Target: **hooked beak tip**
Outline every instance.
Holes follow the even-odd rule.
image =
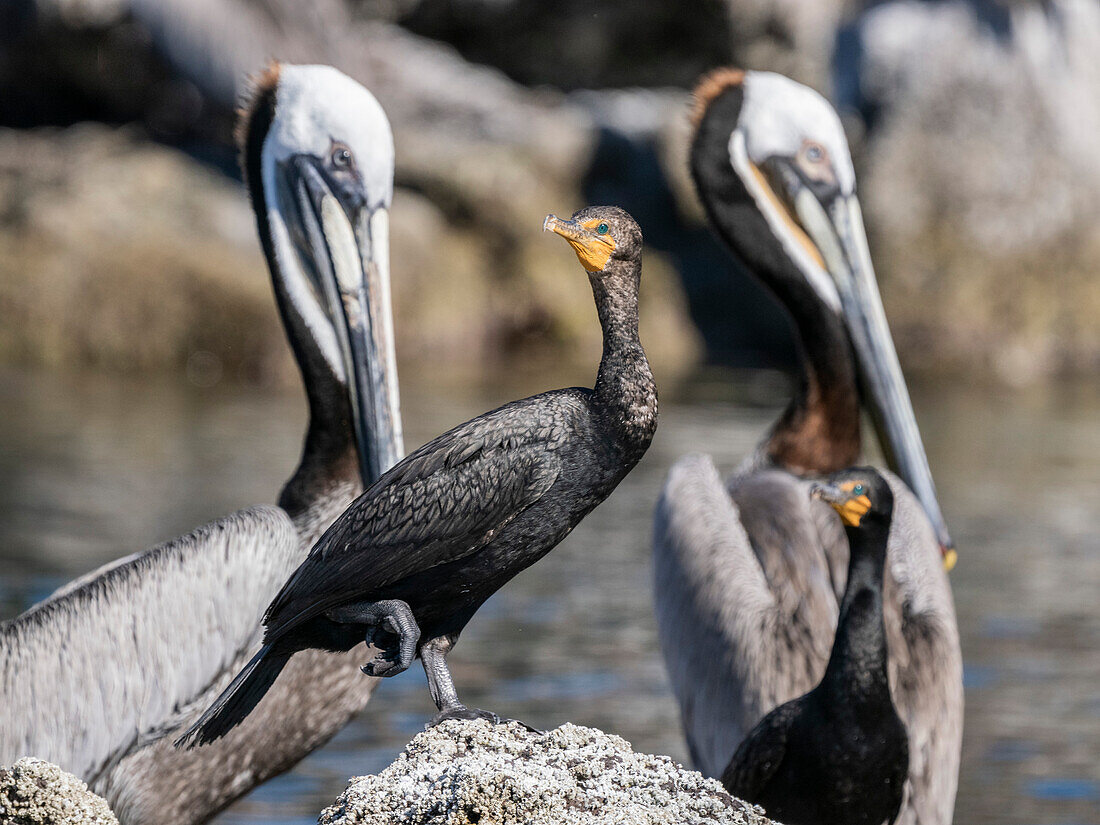
[[[583,229],[572,220],[564,220],[551,213],[546,216],[543,225],[544,230],[549,231],[562,237],[571,242],[575,242],[581,239],[585,234]]]

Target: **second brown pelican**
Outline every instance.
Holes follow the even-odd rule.
[[[757,450],[724,483],[710,458],[689,455],[672,468],[657,508],[654,539],[656,608],[661,644],[694,761],[701,771],[716,777],[744,737],[769,710],[804,693],[821,679],[830,653],[846,578],[848,547],[828,507],[807,497],[808,480],[857,464],[861,450],[861,405],[869,410],[888,461],[899,476],[887,474],[896,500],[885,581],[890,687],[910,738],[908,791],[898,822],[946,825],[951,821],[957,784],[963,712],[961,655],[953,602],[945,568],[955,557],[881,303],[855,192],[855,174],[841,123],[834,109],[815,91],[776,74],[723,70],[706,77],[697,88],[696,128],[691,151],[691,173],[712,225],[735,254],[770,288],[792,318],[800,344],[803,374],[798,392]]]
[[[387,216],[393,189],[394,148],[389,123],[375,98],[358,84],[330,67],[275,65],[261,76],[239,123],[242,164],[281,316],[304,380],[311,416],[300,463],[275,506],[244,510],[187,535],[89,574],[0,627],[0,765],[25,755],[47,759],[76,774],[107,799],[123,825],[202,823],[253,787],[288,768],[333,736],[367,701],[376,682],[358,672],[362,649],[343,657],[314,651],[295,660],[261,712],[213,747],[185,754],[170,747],[173,738],[193,722],[260,645],[259,623],[264,609],[322,532],[363,489],[403,455],[390,304]],[[322,684],[313,685],[315,672],[327,674]]]

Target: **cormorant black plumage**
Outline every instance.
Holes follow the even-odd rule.
[[[642,236],[632,217],[617,207],[588,207],[566,222],[549,215],[544,226],[569,240],[589,275],[603,332],[603,354],[594,388],[561,389],[516,401],[457,426],[416,450],[365,491],[323,536],[269,607],[265,617],[265,647],[181,740],[198,744],[218,738],[251,712],[292,654],[305,649],[347,650],[366,637],[383,651],[363,667],[368,675],[387,676],[403,671],[420,655],[441,718],[493,715],[465,708],[457,698],[444,658],[475,611],[509,579],[544,556],[614,489],[647,450],[657,424],[656,386],[638,337],[638,298]]]
[[[850,545],[849,569],[836,636],[824,677],[812,691],[772,710],[744,739],[722,775],[722,783],[732,794],[765,807],[770,817],[792,825],[880,825],[894,822],[901,805],[908,768],[908,735],[890,696],[882,593],[884,565],[894,499],[887,481],[873,468],[861,467],[835,473],[828,484],[814,485],[814,495],[832,504],[844,522]]]

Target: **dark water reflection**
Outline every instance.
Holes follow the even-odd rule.
[[[1100,390],[1077,384],[1021,393],[954,384],[913,389],[943,504],[962,556],[953,581],[966,658],[967,722],[957,823],[1100,824]],[[297,458],[304,412],[298,396],[241,390],[199,391],[167,385],[0,374],[0,616],[11,616],[75,574],[248,504],[271,501]],[[621,734],[641,749],[687,758],[656,644],[650,606],[649,533],[651,509],[668,464],[684,452],[706,450],[728,469],[756,442],[781,400],[772,381],[758,378],[735,384],[724,378],[663,387],[661,426],[651,452],[618,491],[549,556],[494,597],[471,623],[453,658],[454,674],[466,700],[545,728],[569,720]],[[219,823],[312,823],[350,777],[386,766],[433,710],[418,668],[383,684],[365,713],[324,749],[236,805]],[[512,379],[508,386],[474,389],[451,379],[445,388],[413,382],[407,369],[402,379],[409,446],[499,402],[546,387],[545,376]]]

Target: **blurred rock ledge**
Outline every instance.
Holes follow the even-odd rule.
[[[660,23],[673,5],[641,11],[622,0],[606,11],[571,2],[547,12],[531,0],[503,0],[478,13],[486,37],[507,39],[507,48],[479,48],[478,27],[438,0],[18,0],[0,5],[0,121],[23,126],[95,120],[133,124],[134,132],[4,133],[0,147],[0,363],[142,371],[190,369],[203,382],[292,376],[242,194],[195,162],[143,142],[151,136],[229,171],[231,112],[245,75],[272,57],[334,64],[375,91],[395,126],[399,188],[394,209],[394,285],[401,359],[416,364],[505,366],[588,357],[597,345],[589,298],[563,252],[539,237],[537,227],[546,211],[567,212],[589,201],[620,203],[639,218],[651,246],[643,288],[643,338],[661,373],[690,364],[701,356],[701,331],[710,360],[742,366],[790,364],[790,345],[782,316],[706,233],[686,172],[688,134],[682,90],[557,91],[545,85],[664,80],[649,40],[608,61],[602,31],[678,41],[668,83],[684,82],[698,64],[726,60],[718,37],[706,37],[697,57],[684,49],[700,21],[670,33]],[[1093,0],[880,0],[725,0],[730,55],[745,66],[783,70],[831,94],[851,126],[865,215],[886,309],[906,369],[995,376],[1014,385],[1100,369],[1100,155],[1094,148],[1100,117],[1100,5]],[[501,68],[472,64],[449,44],[411,34],[396,19],[445,39]],[[529,56],[490,23],[505,18],[510,31],[544,25],[518,41],[540,51]],[[700,19],[717,32],[713,9]],[[107,170],[84,168],[105,159]]]
[[[398,169],[392,224],[393,286],[399,354],[403,362],[499,367],[516,356],[570,362],[599,352],[599,333],[585,276],[565,245],[542,236],[540,226],[547,211],[568,214],[585,203],[584,183],[599,132],[591,117],[555,92],[526,90],[496,70],[467,63],[453,50],[385,22],[365,19],[341,0],[301,4],[287,0],[98,0],[74,5],[63,0],[22,0],[7,10],[11,23],[0,39],[0,110],[10,122],[65,122],[72,115],[135,123],[141,131],[114,133],[80,124],[60,132],[4,132],[0,141],[0,361],[57,368],[90,366],[113,370],[183,369],[189,363],[221,364],[202,373],[249,380],[292,375],[244,194],[183,155],[144,143],[141,132],[222,160],[232,109],[247,72],[259,69],[273,55],[292,62],[330,62],[366,84],[380,99],[394,125]],[[699,354],[698,334],[688,318],[677,275],[658,254],[648,254],[641,299],[643,334],[655,366],[668,371],[693,362]]]
[[[1097,374],[1100,369],[1100,154],[1095,149],[1100,120],[1100,4],[1092,0],[906,2],[893,0],[872,6],[855,21],[849,33],[859,46],[846,51],[844,39],[837,40],[838,60],[850,70],[839,69],[838,102],[858,108],[870,126],[860,164],[862,195],[887,308],[903,359],[917,367],[991,372],[1009,383],[1023,384],[1057,373]]]
[[[254,219],[242,187],[179,151],[143,141],[127,130],[85,123],[66,129],[0,130],[0,362],[70,371],[87,367],[119,372],[195,371],[198,384],[221,379],[282,383],[296,381],[255,234]],[[451,212],[417,190],[430,186],[398,187],[392,213],[392,274],[399,354],[404,362],[500,367],[516,357],[569,361],[598,357],[599,335],[588,282],[567,245],[541,232],[541,219],[549,210],[567,214],[582,201],[574,190],[543,191],[536,177],[524,177],[522,164],[497,164],[493,174],[480,175],[478,167],[493,160],[481,154],[467,163],[446,162],[452,175],[478,181],[448,197],[449,185],[437,182],[436,190]],[[646,259],[642,298],[643,334],[654,363],[667,371],[691,363],[698,354],[697,335],[688,318],[676,273],[655,253]],[[494,201],[492,190],[507,189],[509,197]]]
[[[319,825],[470,825],[481,822],[496,825],[655,825],[770,825],[758,809],[728,795],[717,781],[680,766],[667,757],[635,753],[627,741],[595,729],[566,724],[543,735],[530,733],[520,725],[449,721],[416,736],[392,764],[377,775],[354,778],[335,803],[321,814]]]
[[[23,758],[10,767],[0,767],[0,822],[4,825],[118,825],[118,821],[103,799],[89,790],[85,783],[51,763],[32,758]]]

